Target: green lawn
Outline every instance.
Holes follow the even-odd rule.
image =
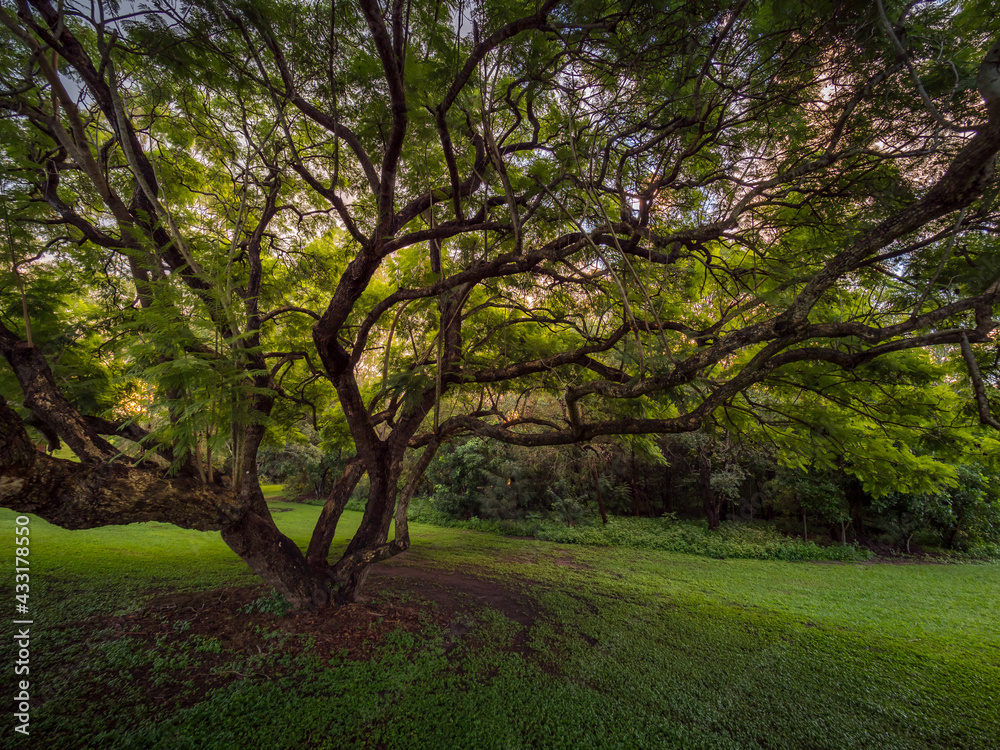
[[[323,639],[286,631],[273,615],[252,626],[254,642],[244,643],[196,634],[209,612],[148,615],[143,608],[153,592],[249,585],[255,580],[214,533],[189,532],[158,523],[71,533],[31,520],[33,706],[30,744],[8,731],[0,735],[0,747],[199,748],[500,748],[996,748],[1000,721],[1000,564],[908,565],[787,563],[750,560],[718,560],[657,551],[563,545],[412,524],[414,546],[398,563],[445,576],[468,575],[523,591],[537,612],[527,626],[486,605],[454,619],[430,616],[417,627],[395,627],[391,613],[405,607],[435,613],[417,597],[395,590],[359,607],[374,617],[367,654],[323,651]],[[319,508],[275,502],[277,523],[304,547]],[[346,513],[339,545],[355,530],[361,514]],[[0,510],[0,533],[13,537],[13,513]],[[3,631],[4,659],[13,660],[8,631]],[[3,590],[12,591],[12,571],[7,569]]]
[[[279,484],[273,484],[269,485],[261,485],[261,488],[264,495],[268,500],[273,500],[281,498],[284,496],[284,486]]]

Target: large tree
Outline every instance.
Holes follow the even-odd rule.
[[[862,382],[890,389],[925,377],[927,366],[951,358],[965,363],[971,418],[993,426],[984,345],[994,344],[1000,288],[995,163],[1000,146],[1000,38],[995,17],[984,3],[694,2],[488,0],[455,2],[156,0],[143,10],[98,1],[87,10],[48,0],[18,0],[0,8],[4,211],[10,260],[0,348],[20,389],[20,412],[0,400],[0,502],[72,529],[153,519],[221,533],[232,549],[298,607],[353,599],[372,564],[407,548],[406,504],[439,444],[465,432],[527,446],[581,443],[603,436],[690,432],[710,418],[794,412],[790,391],[836,397],[841,408],[870,408]],[[305,555],[275,527],[259,487],[255,458],[263,437],[303,410],[322,424],[344,424],[354,450],[325,505]],[[116,369],[117,407],[103,410],[71,393],[51,341],[32,338],[33,294],[56,279],[76,301],[47,307],[106,368]],[[362,524],[339,561],[326,559],[346,500],[366,473],[370,489]],[[33,448],[25,424],[72,447],[80,463],[51,458]],[[404,476],[405,455],[422,450]]]

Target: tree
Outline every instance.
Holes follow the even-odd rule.
[[[993,542],[997,537],[997,527],[1000,520],[1000,502],[995,481],[983,473],[984,466],[972,464],[958,467],[958,480],[956,484],[936,492],[912,493],[892,491],[873,500],[872,508],[887,518],[909,554],[911,541],[917,532],[932,529],[939,534],[943,546],[951,549],[972,547],[983,542]]]
[[[4,206],[15,227],[7,295],[33,295],[33,284],[58,257],[74,269],[101,269],[89,292],[104,308],[82,322],[105,334],[96,349],[147,401],[115,421],[65,397],[56,372],[27,334],[30,314],[2,320],[0,348],[17,380],[26,414],[0,404],[2,503],[70,528],[153,519],[220,532],[227,543],[296,607],[354,599],[372,564],[408,548],[408,500],[438,445],[465,432],[525,446],[582,444],[601,436],[694,432],[710,417],[725,423],[781,408],[781,393],[830,394],[817,381],[915,383],[907,353],[961,351],[971,394],[966,420],[997,426],[985,384],[994,376],[982,347],[994,343],[999,293],[994,164],[1000,147],[1000,40],[985,3],[790,3],[774,0],[682,4],[497,0],[467,3],[237,1],[154,2],[147,13],[118,15],[117,4],[97,2],[92,14],[48,0],[19,0],[0,9]],[[275,527],[258,486],[256,455],[266,432],[297,417],[346,428],[355,453],[332,488],[305,556]],[[342,508],[364,474],[370,489],[362,524],[339,561],[326,560]],[[23,427],[30,418],[67,442],[81,460],[72,464],[35,452]],[[141,444],[147,461],[128,459],[108,438]],[[421,447],[420,458],[404,476],[404,455]],[[214,468],[221,450],[229,459],[229,475]],[[865,395],[843,388],[851,404]]]

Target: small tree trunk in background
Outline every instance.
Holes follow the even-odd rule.
[[[706,452],[702,450],[698,452],[698,484],[710,530],[717,530],[720,525],[720,518],[719,509],[711,483],[711,465]]]
[[[210,431],[206,429],[206,470],[207,482],[210,484],[214,483],[213,458],[210,437]]]
[[[608,524],[608,520],[599,483],[599,479],[596,464],[591,466],[593,480],[600,514],[604,525]]]
[[[840,520],[840,544],[846,545],[846,530],[847,522],[844,520]]]
[[[803,532],[803,537],[804,541],[808,541],[807,517],[806,510],[803,506],[801,509],[802,516]]]
[[[860,482],[856,479],[852,479],[847,482],[845,493],[847,500],[852,523],[855,529],[858,542],[865,543],[867,538],[864,522],[864,494]]]
[[[958,522],[950,529],[945,539],[945,546],[949,549],[955,549],[956,540],[962,524],[962,519],[960,518]]]
[[[664,512],[668,513],[672,512],[672,491],[674,471],[673,470],[673,464],[671,464],[666,467],[664,483]]]
[[[196,470],[197,476],[202,483],[207,483],[204,467],[201,459],[200,446],[200,436],[196,436],[189,456],[189,460]]]
[[[636,517],[640,516],[638,487],[637,482],[636,472],[634,451],[631,451],[630,470],[632,490],[634,505],[634,513]]]

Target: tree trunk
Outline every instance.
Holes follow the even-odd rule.
[[[958,534],[961,528],[962,521],[961,517],[958,522],[949,530],[945,539],[945,547],[948,549],[955,549],[955,546]]]
[[[596,465],[592,465],[591,468],[594,485],[600,514],[604,525],[608,525],[608,519],[599,483],[599,478]]]
[[[717,530],[720,525],[720,517],[718,504],[711,483],[711,464],[705,451],[698,451],[698,485],[710,530]]]
[[[341,475],[335,483],[328,496],[315,527],[308,547],[307,560],[311,568],[317,571],[325,571],[328,565],[327,560],[330,546],[335,535],[337,524],[351,495],[364,473],[364,467],[360,460],[356,458],[348,462]]]
[[[852,523],[855,529],[857,538],[860,543],[867,543],[867,536],[864,524],[864,492],[860,482],[856,479],[852,478],[847,483],[845,491]]]
[[[328,603],[329,597],[326,588],[326,576],[314,571],[307,565],[305,557],[296,544],[277,529],[267,508],[262,494],[258,490],[259,502],[236,523],[222,529],[222,539],[255,573],[281,593],[293,608],[315,609]]]
[[[674,477],[674,468],[672,463],[666,467],[665,473],[663,490],[664,504],[664,512],[669,513],[673,512],[672,501],[672,492]]]
[[[630,460],[630,472],[632,491],[634,503],[634,511],[635,517],[640,517],[639,499],[639,491],[637,482],[635,460],[634,452],[632,450]]]
[[[367,578],[372,565],[407,549],[409,545],[408,535],[388,542],[388,533],[396,511],[397,485],[402,473],[403,451],[391,451],[383,446],[374,465],[366,465],[370,483],[369,496],[362,521],[357,532],[349,544],[344,554],[332,569],[331,574],[336,590],[334,596],[338,603],[352,602],[356,600]]]
[[[316,609],[329,603],[326,575],[310,567],[298,546],[278,529],[273,520],[260,487],[257,469],[257,451],[264,434],[264,424],[249,424],[242,429],[242,455],[239,463],[243,471],[236,479],[238,497],[247,511],[238,521],[223,528],[222,539],[255,573],[281,593],[293,608]],[[271,404],[262,396],[262,402],[254,404],[260,412],[269,413]]]

